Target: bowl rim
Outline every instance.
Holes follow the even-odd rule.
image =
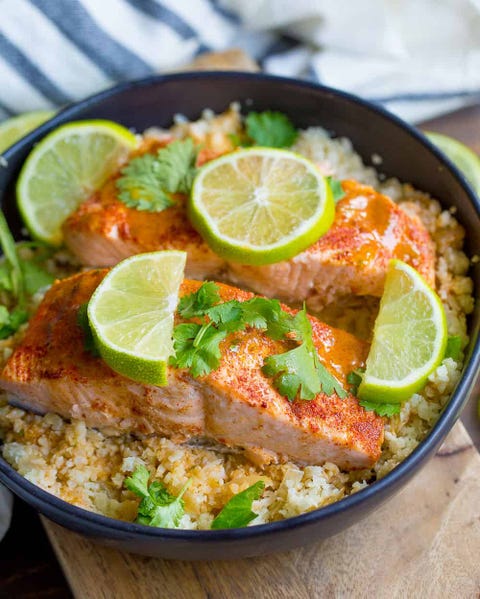
[[[76,520],[84,521],[95,528],[122,534],[140,536],[152,539],[197,542],[251,539],[271,533],[304,527],[314,522],[319,522],[366,503],[375,495],[381,495],[391,487],[395,488],[405,479],[409,478],[416,469],[443,439],[455,423],[476,381],[480,363],[480,335],[469,349],[469,357],[457,386],[437,421],[423,441],[397,466],[385,476],[357,492],[326,506],[286,519],[242,528],[213,530],[200,530],[156,528],[115,519],[70,504],[29,481],[21,475],[0,456],[0,479],[8,485],[9,481],[23,489],[26,494],[34,496],[37,502],[49,505],[57,511]],[[174,81],[190,82],[199,79],[263,80],[322,92],[361,106],[367,110],[389,121],[407,133],[434,155],[438,162],[450,171],[468,197],[478,217],[480,218],[480,200],[464,176],[452,162],[417,129],[381,106],[347,92],[312,82],[261,73],[251,73],[239,71],[195,71],[152,76],[118,84],[65,107],[52,118],[20,140],[2,154],[6,161],[40,139],[45,133],[69,120],[73,120],[78,112],[126,91]],[[0,192],[0,205],[3,198]]]

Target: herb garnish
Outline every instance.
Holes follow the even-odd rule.
[[[243,491],[232,497],[225,505],[213,521],[211,525],[211,529],[227,529],[245,527],[259,515],[252,511],[252,502],[260,498],[265,488],[265,484],[261,479]]]
[[[125,479],[124,483],[125,487],[137,495],[142,498],[138,508],[138,513],[136,522],[153,527],[173,528],[177,528],[184,513],[184,502],[182,498],[191,481],[187,481],[178,496],[171,495],[162,483],[155,481],[148,485],[150,474],[146,467],[141,465],[133,472],[131,476]]]
[[[381,416],[390,417],[401,412],[401,403],[381,403],[373,402],[365,400],[359,400],[359,404],[368,411],[374,411],[377,415]]]
[[[267,376],[273,377],[273,384],[282,395],[293,401],[297,395],[303,400],[313,400],[318,393],[322,392],[330,396],[335,392],[340,398],[345,398],[347,394],[338,381],[323,365],[319,359],[318,353],[313,342],[311,325],[305,307],[293,317],[292,329],[297,340],[302,342],[299,346],[287,352],[281,354],[270,356],[265,360],[263,371]]]
[[[446,350],[445,351],[444,358],[451,358],[456,361],[458,361],[460,357],[461,351],[462,340],[460,336],[456,335],[454,336],[449,336],[447,340]]]
[[[121,176],[116,183],[119,194],[118,198],[128,207],[143,211],[158,212],[174,205],[171,195],[175,193],[189,193],[196,170],[195,166],[197,151],[191,138],[189,138],[185,140],[177,140],[158,150],[157,155],[145,154],[133,159],[122,169]]]
[[[374,411],[377,415],[382,416],[390,417],[400,412],[401,408],[401,403],[380,403],[359,399],[359,405],[368,411]],[[350,390],[353,395],[357,396],[358,392],[358,388],[362,380],[362,376],[365,372],[365,368],[359,368],[349,373],[346,378],[347,382],[350,386]]]
[[[21,258],[18,253],[18,247],[10,231],[4,215],[0,210],[0,246],[4,254],[4,259],[0,264],[0,290],[9,293],[16,302],[16,306],[10,311],[4,306],[0,306],[0,339],[5,339],[17,331],[20,326],[28,320],[28,313],[26,309],[27,296],[35,293],[41,288],[51,284],[55,280],[53,276],[42,268],[38,262],[40,258],[28,260]],[[38,243],[28,244],[38,247]]]
[[[326,178],[332,192],[333,197],[335,204],[343,198],[346,194],[342,187],[340,180],[336,179],[331,176],[326,177]]]
[[[312,338],[312,331],[305,308],[293,316],[283,310],[279,301],[256,297],[242,302],[234,300],[218,304],[220,297],[217,285],[211,282],[206,282],[197,291],[182,298],[178,306],[178,313],[184,318],[199,318],[201,322],[182,323],[176,326],[173,333],[175,355],[170,358],[170,364],[180,368],[188,368],[194,377],[204,376],[218,367],[221,359],[220,344],[228,334],[243,330],[248,326],[263,330],[271,338],[276,340],[289,339],[292,343],[300,341],[300,346],[281,354],[270,356],[264,362],[263,373],[273,378],[273,383],[279,392],[292,402],[298,394],[300,399],[311,400],[322,391],[328,395],[335,393],[343,399],[347,395],[336,378],[321,363]]]
[[[298,132],[288,117],[284,114],[280,112],[271,111],[259,112],[250,112],[245,119],[246,131],[247,135],[256,145],[268,147],[279,148],[290,147],[295,141],[298,135]]]

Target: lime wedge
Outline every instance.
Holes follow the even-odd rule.
[[[381,403],[398,403],[407,399],[425,385],[427,378],[443,359],[447,341],[447,326],[445,313],[440,299],[415,269],[400,260],[391,260],[387,274],[384,292],[381,300],[379,313],[375,322],[372,344],[366,362],[366,370],[357,394],[361,399]]]
[[[442,134],[431,132],[425,132],[430,141],[446,154],[446,155],[458,168],[464,175],[476,193],[480,196],[480,157],[469,148],[462,143],[448,136]]]
[[[17,186],[17,199],[19,208],[25,223],[34,237],[53,245],[60,245],[63,240],[61,226],[68,215],[72,212],[115,171],[137,145],[137,140],[134,134],[122,126],[110,121],[95,120],[70,123],[55,130],[44,138],[30,153],[21,171]]]
[[[331,191],[327,181],[312,162],[290,151],[267,148],[250,148],[236,151],[212,161],[201,168],[194,181],[189,206],[189,215],[193,224],[215,252],[224,258],[247,264],[259,265],[272,263],[291,258],[311,245],[330,228],[334,218],[335,206]]]
[[[88,305],[88,317],[98,351],[105,362],[115,371],[127,377],[140,382],[160,386],[167,385],[167,365],[169,356],[173,354],[172,334],[174,321],[174,314],[178,301],[179,286],[182,282],[187,253],[178,251],[161,251],[136,255],[121,262],[110,271],[95,291]]]
[[[0,123],[0,154],[20,139],[46,121],[53,117],[54,113],[53,111],[35,111],[25,113],[16,117],[13,117]]]

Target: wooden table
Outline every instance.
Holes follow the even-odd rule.
[[[47,597],[53,599],[71,597],[71,592],[50,546],[37,515],[20,501],[16,499],[12,525],[7,535],[0,545],[0,597],[19,599]],[[464,109],[443,117],[432,120],[422,124],[422,128],[447,134],[459,139],[480,153],[480,105]],[[466,407],[462,419],[476,445],[480,450],[480,425],[476,413],[476,400]]]

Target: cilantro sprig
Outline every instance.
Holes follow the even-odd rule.
[[[136,495],[142,499],[138,507],[136,522],[150,527],[178,528],[185,511],[183,496],[191,482],[190,478],[177,496],[170,494],[164,484],[158,481],[154,481],[149,485],[150,473],[145,466],[139,465],[130,477],[125,478],[124,486]],[[241,492],[233,496],[214,519],[211,525],[211,529],[226,529],[244,527],[259,515],[252,511],[253,502],[261,497],[265,488],[265,484],[261,479]]]
[[[298,136],[298,132],[288,117],[284,113],[273,111],[265,111],[263,112],[250,112],[246,117],[245,122],[247,135],[254,144],[267,147],[280,148],[288,147],[292,146]]]
[[[252,503],[261,497],[265,488],[265,484],[261,479],[241,492],[232,497],[225,505],[213,521],[211,525],[211,529],[227,529],[245,527],[259,515],[252,511]]]
[[[177,193],[189,193],[196,170],[195,165],[197,154],[193,141],[189,138],[185,140],[176,140],[158,151],[156,155],[146,154],[133,159],[122,170],[116,185],[119,192],[118,198],[127,206],[142,211],[159,212],[174,205],[172,194]]]
[[[125,487],[141,498],[138,511],[136,522],[153,527],[173,528],[177,528],[184,513],[184,502],[182,498],[191,481],[187,481],[178,496],[171,495],[162,483],[155,481],[149,484],[150,473],[145,466],[139,466],[124,482]]]
[[[292,330],[295,334],[296,339],[302,343],[296,348],[281,354],[270,356],[265,360],[263,371],[267,376],[273,377],[274,385],[282,395],[293,401],[297,395],[303,400],[312,400],[321,392],[331,396],[334,392],[341,398],[345,398],[347,394],[338,381],[321,363],[312,338],[312,328],[305,307],[297,313],[292,321]]]
[[[326,177],[326,178],[332,192],[333,199],[336,204],[346,195],[342,187],[340,180],[336,179],[331,176]]]
[[[28,260],[24,259],[19,255],[18,248],[21,244],[16,244],[8,226],[6,219],[2,211],[0,211],[0,246],[5,258],[0,264],[0,291],[8,293],[15,305],[10,311],[5,305],[0,306],[0,339],[7,338],[16,332],[20,326],[28,320],[27,301],[29,295],[33,295],[41,288],[51,284],[55,278],[43,268],[40,263],[45,255]],[[33,242],[25,245],[40,246]]]
[[[368,411],[373,411],[380,416],[390,417],[400,412],[401,408],[401,404],[397,403],[381,403],[360,399],[358,404]],[[353,395],[357,396],[358,391],[365,369],[363,368],[359,368],[349,373],[346,378],[347,382],[350,386],[350,390]]]
[[[312,400],[318,393],[323,392],[329,395],[336,393],[341,399],[347,395],[337,379],[327,370],[320,360],[312,338],[312,329],[305,308],[293,316],[283,310],[279,301],[256,297],[242,302],[235,300],[221,303],[217,285],[211,282],[206,282],[197,291],[182,298],[178,306],[178,312],[184,319],[197,318],[200,322],[181,323],[176,326],[173,333],[175,355],[171,357],[170,363],[179,368],[188,368],[194,377],[206,375],[219,366],[221,357],[220,344],[228,334],[244,330],[248,326],[263,330],[271,338],[277,340],[285,339],[292,343],[301,343],[297,347],[281,354],[270,356],[265,360],[262,372],[273,379],[273,384],[280,393],[291,401],[298,397],[304,400]]]

